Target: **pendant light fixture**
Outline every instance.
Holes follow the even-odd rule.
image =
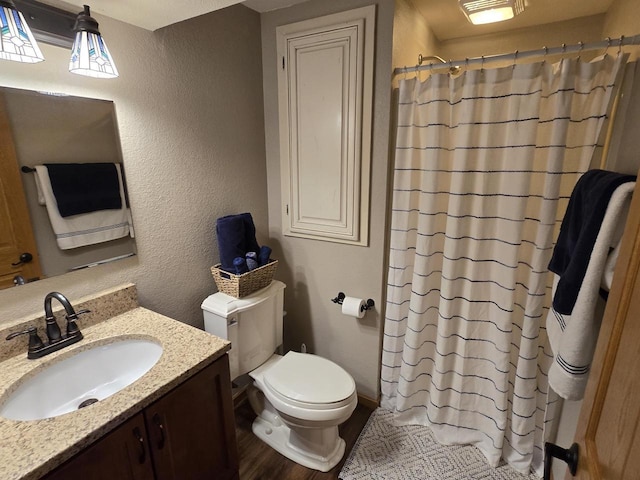
[[[99,78],[113,78],[118,77],[118,71],[106,45],[98,29],[98,23],[90,14],[89,6],[84,5],[84,11],[78,14],[74,28],[76,34],[73,46],[69,68],[70,72],[82,75]]]
[[[45,60],[34,37],[21,12],[18,11],[12,0],[0,0],[0,58],[2,59],[25,63],[35,63]]]
[[[525,8],[525,0],[459,0],[459,4],[466,17],[472,24],[477,25],[498,22],[510,19],[523,12]]]

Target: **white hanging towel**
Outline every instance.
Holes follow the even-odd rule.
[[[562,397],[569,400],[578,400],[583,398],[586,386],[604,309],[604,303],[598,294],[602,284],[609,286],[619,246],[633,191],[636,182],[628,182],[618,186],[611,196],[590,257],[586,272],[582,281],[574,307],[570,314],[560,314],[551,306],[547,318],[547,333],[554,356],[554,361],[549,371],[549,385]],[[560,277],[554,273],[553,294],[555,296]]]
[[[47,166],[36,166],[36,185],[38,189],[38,200],[44,200],[48,214],[59,248],[63,250],[104,242],[127,236],[130,232],[129,220],[130,216],[125,202],[122,175],[119,164],[115,164],[117,169],[122,205],[121,209],[103,210],[69,216],[64,218],[60,215],[49,177]]]

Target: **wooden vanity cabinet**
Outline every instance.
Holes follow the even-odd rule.
[[[174,389],[138,414],[46,476],[45,480],[145,480],[206,479],[227,480],[238,479],[238,456],[235,432],[235,425],[229,375],[228,355],[222,357]]]
[[[140,480],[155,479],[146,437],[144,417],[141,412],[119,427],[45,477],[47,480],[80,479],[103,480]]]

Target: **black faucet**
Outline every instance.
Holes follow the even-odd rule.
[[[58,292],[51,292],[45,296],[44,304],[46,327],[46,331],[49,341],[51,344],[59,342],[63,339],[60,329],[52,312],[52,307],[51,303],[54,298],[58,300],[63,306],[66,313],[67,325],[66,338],[76,336],[80,336],[81,340],[82,335],[76,323],[77,319],[78,319],[77,314],[68,299],[62,294]],[[82,311],[78,313],[87,313],[87,311]]]
[[[24,331],[19,332],[15,332],[7,336],[5,340],[9,340],[23,334],[29,334],[29,339],[28,358],[32,359],[39,358],[77,342],[82,340],[83,336],[77,325],[78,315],[90,312],[89,310],[83,310],[76,312],[67,298],[59,292],[52,292],[46,295],[44,302],[46,329],[48,340],[47,344],[43,343],[38,335],[35,327],[31,327]],[[66,333],[63,335],[52,311],[51,301],[55,298],[64,306],[67,322],[66,329]]]

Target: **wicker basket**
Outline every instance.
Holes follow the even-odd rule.
[[[272,280],[278,264],[278,260],[270,260],[270,262],[263,266],[250,271],[244,274],[238,275],[230,273],[221,269],[219,263],[210,268],[219,291],[231,296],[238,298],[247,296],[256,291],[269,285]]]

